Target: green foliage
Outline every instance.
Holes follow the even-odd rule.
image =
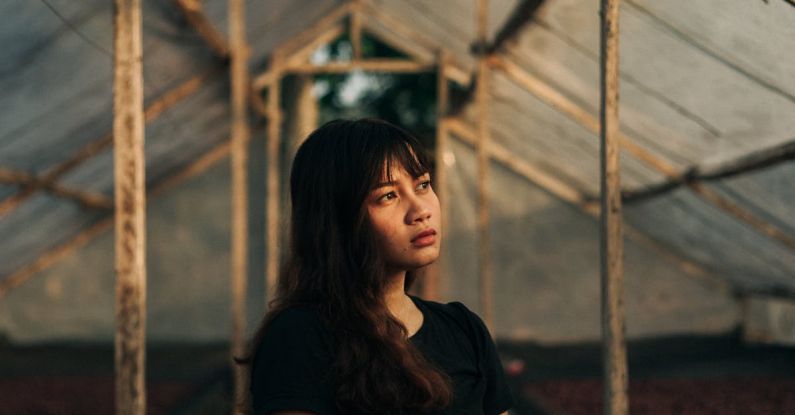
[[[432,147],[436,121],[436,72],[418,74],[366,73],[330,74],[322,74],[314,77],[320,93],[319,98],[321,123],[337,118],[378,117],[397,124],[417,134],[426,145]],[[407,57],[385,44],[369,36],[362,36],[362,54],[367,58],[405,58]],[[330,61],[349,61],[352,56],[352,47],[346,36],[329,45],[324,52]],[[353,101],[345,98],[346,88],[359,88]]]

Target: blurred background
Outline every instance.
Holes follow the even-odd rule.
[[[488,0],[486,43],[478,43],[476,0],[248,0],[245,8],[252,84],[248,176],[248,290],[246,294],[246,335],[253,333],[265,311],[266,206],[267,74],[279,45],[301,46],[280,83],[280,163],[282,227],[287,221],[286,181],[293,151],[311,129],[335,118],[380,117],[410,129],[436,154],[446,178],[445,206],[448,223],[434,297],[439,301],[461,301],[483,317],[477,253],[476,74],[480,50],[489,53],[488,132],[492,143],[488,184],[493,285],[493,332],[518,405],[512,414],[594,414],[602,410],[599,256],[599,2],[595,0]],[[620,10],[621,183],[623,196],[626,330],[628,349],[630,413],[704,413],[795,414],[795,6],[790,0],[623,0]],[[112,110],[113,52],[112,1],[10,0],[0,3],[0,46],[0,368],[0,414],[109,413],[113,411],[114,271]],[[233,384],[229,358],[231,327],[230,254],[230,97],[227,1],[143,1],[143,53],[146,126],[147,240],[147,407],[150,414],[229,413]],[[338,11],[352,3],[361,8],[361,58],[409,60],[426,69],[396,73],[354,69],[330,72],[295,69],[359,59],[349,35],[352,17]],[[448,106],[440,116],[438,70],[440,50],[449,58]],[[447,144],[439,146],[441,120]]]

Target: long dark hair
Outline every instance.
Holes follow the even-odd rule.
[[[335,336],[336,407],[342,412],[387,413],[402,410],[432,411],[447,407],[452,401],[452,384],[449,376],[432,365],[407,338],[408,332],[404,325],[390,314],[385,304],[386,269],[366,214],[365,198],[380,180],[385,166],[388,173],[396,162],[415,178],[431,170],[430,159],[416,138],[403,129],[382,120],[334,120],[315,130],[299,148],[293,162],[290,179],[291,209],[290,240],[285,262],[279,277],[274,297],[268,304],[268,312],[250,344],[249,356],[237,362],[250,365],[270,321],[283,310],[297,305],[314,304]],[[409,269],[404,289],[409,289],[417,276]]]

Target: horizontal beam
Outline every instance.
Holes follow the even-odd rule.
[[[331,73],[346,73],[355,70],[396,73],[416,73],[433,71],[437,68],[435,64],[424,64],[408,60],[394,59],[367,59],[367,60],[344,62],[332,62],[320,65],[306,64],[294,64],[285,66],[284,71],[289,73],[304,74]]]
[[[45,190],[55,196],[72,200],[89,209],[112,210],[114,203],[112,199],[102,194],[96,193],[86,192],[74,189],[51,182],[46,182],[41,178],[25,172],[22,172],[0,167],[0,182],[3,183],[17,185],[24,187],[31,187],[35,186]]]

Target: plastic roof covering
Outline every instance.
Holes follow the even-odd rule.
[[[553,196],[496,162],[491,162],[489,185],[491,214],[490,228],[494,295],[495,336],[552,344],[600,339],[599,222],[571,205]],[[627,337],[635,338],[687,333],[721,333],[732,329],[738,321],[738,309],[732,298],[719,288],[724,280],[696,279],[685,275],[667,259],[645,245],[631,238],[625,238],[625,296]],[[476,218],[476,157],[472,149],[456,140],[451,140],[452,163],[449,167],[449,234],[444,244],[446,278],[442,279],[442,287],[449,297],[462,301],[480,313],[478,268]]]
[[[621,20],[622,130],[635,142],[678,168],[714,166],[747,153],[792,140],[795,130],[795,59],[781,59],[795,51],[795,14],[785,2],[739,2],[729,7],[714,0],[699,2],[658,2],[633,0],[623,3]],[[0,4],[0,15],[16,16],[0,28],[0,42],[7,52],[0,69],[0,165],[39,174],[111,130],[111,20],[110,1],[50,1],[75,27],[102,47],[102,53],[63,25],[41,2],[17,1]],[[742,289],[795,293],[795,254],[682,189],[625,207],[626,222],[652,236],[679,255],[698,262]],[[533,284],[554,284],[558,274],[595,281],[598,247],[594,220],[533,186],[513,190],[523,182],[495,164],[494,233],[521,232],[494,242],[497,278],[533,275]],[[491,112],[493,139],[515,154],[590,195],[598,195],[598,137],[495,72]],[[547,0],[515,39],[499,51],[595,115],[598,111],[598,1]],[[225,71],[205,82],[200,90],[146,126],[147,180],[152,183],[228,137],[228,89]],[[144,1],[144,58],[147,102],[217,63],[201,39],[189,28],[175,24],[183,21],[172,2]],[[40,193],[0,221],[0,240],[14,242],[0,246],[0,275],[5,276],[96,220],[103,214],[80,209],[72,202]],[[372,0],[378,7],[452,50],[457,60],[471,70],[474,63],[468,49],[474,38],[474,2]],[[795,236],[795,197],[792,192],[793,162],[711,183],[709,187]],[[340,2],[319,0],[247,1],[248,38],[252,48],[252,67],[261,69],[272,47],[295,34]],[[461,232],[450,247],[456,260],[472,259],[474,218],[462,206],[473,205],[474,176],[461,173],[453,176],[461,199],[454,199],[454,233]],[[62,184],[112,194],[111,154],[108,150],[63,177]],[[628,241],[627,272],[642,275],[648,272],[674,282],[673,266],[648,253],[632,256],[640,248]],[[629,190],[663,182],[664,176],[622,152],[622,184]],[[496,33],[518,1],[491,1],[489,33]],[[226,33],[226,0],[204,1],[206,13],[221,32]],[[459,173],[471,170],[471,150],[461,145],[454,147]],[[573,284],[577,296],[595,298],[597,287],[579,292]],[[0,185],[0,196],[13,194],[13,186]],[[520,205],[509,196],[529,193]],[[520,227],[509,218],[524,218]]]
[[[85,35],[93,45],[71,30],[40,1],[16,1],[0,3],[0,16],[15,16],[0,28],[0,41],[5,50],[0,69],[0,166],[39,175],[67,159],[83,147],[110,132],[112,125],[112,2],[98,0],[75,2],[62,0],[50,2],[76,30]],[[152,183],[183,166],[228,138],[228,74],[222,70],[209,78],[199,89],[146,126],[147,183]],[[143,0],[145,102],[149,103],[180,84],[219,65],[201,38],[188,26],[174,2]],[[0,220],[0,240],[5,241],[0,248],[0,276],[5,277],[50,249],[68,240],[83,228],[103,217],[103,213],[83,209],[75,203],[40,192]],[[247,6],[247,28],[252,50],[252,65],[261,67],[271,48],[299,32],[306,24],[320,17],[338,2],[328,0],[286,1],[248,1]],[[112,196],[112,149],[108,148],[62,177],[59,184]],[[204,1],[206,14],[220,31],[226,32],[226,1]],[[1,185],[0,195],[4,198],[16,193],[14,186]]]
[[[404,23],[432,40],[439,45],[444,45],[451,53],[457,62],[470,72],[474,71],[476,61],[470,51],[471,45],[477,40],[477,29],[475,20],[476,12],[476,1],[444,0],[397,1],[393,0],[370,0],[370,4],[399,21]],[[488,4],[487,19],[487,33],[489,39],[493,39],[506,23],[512,11],[520,4],[520,0],[490,0]]]
[[[682,172],[692,167],[707,173],[734,159],[795,140],[795,10],[784,2],[741,2],[730,6],[718,1],[692,2],[630,0],[622,2],[620,22],[621,129],[632,141]],[[623,207],[626,223],[655,238],[681,257],[693,260],[742,290],[793,295],[795,291],[795,252],[683,188]],[[490,115],[493,140],[524,160],[556,176],[588,196],[599,196],[598,136],[518,86],[503,73],[494,72]],[[519,36],[500,51],[498,55],[517,64],[598,117],[598,1],[552,0],[545,2]],[[708,183],[708,188],[795,237],[795,163],[789,162]],[[666,182],[664,175],[622,149],[621,156],[621,177],[623,189],[636,190]],[[465,111],[469,120],[475,120],[476,108],[471,104]]]
[[[0,28],[0,42],[7,51],[0,67],[0,143],[0,166],[39,175],[62,162],[88,144],[110,132],[112,125],[112,2],[98,0],[79,2],[49,1],[73,27],[89,39],[84,39],[64,24],[44,3],[35,1],[4,2],[0,7],[2,15],[16,17]],[[225,72],[220,71],[195,92],[146,126],[146,175],[149,184],[188,163],[228,137],[228,80]],[[183,82],[219,65],[201,38],[187,25],[174,3],[143,0],[145,102],[149,103]],[[66,241],[84,227],[103,217],[103,213],[83,210],[73,202],[41,192],[0,220],[0,239],[15,243],[4,243],[0,251],[0,276],[7,276],[49,249]],[[247,35],[250,44],[252,68],[262,70],[274,45],[284,42],[342,2],[329,0],[270,0],[247,2]],[[61,177],[59,184],[112,197],[112,148],[108,149]],[[431,25],[430,31],[436,36],[444,35],[461,53],[464,62],[472,62],[465,54],[475,34],[473,19],[466,19],[467,24],[459,25],[467,34],[447,35],[446,29]],[[203,1],[204,12],[221,33],[227,33],[227,2],[222,0]],[[507,17],[512,1],[502,0],[492,5],[492,22]],[[459,4],[454,1],[424,3],[431,7],[456,8]],[[16,193],[15,186],[0,185],[0,197],[5,198]],[[394,2],[382,8],[392,13],[399,11],[401,3]],[[462,19],[472,9],[454,17]]]

